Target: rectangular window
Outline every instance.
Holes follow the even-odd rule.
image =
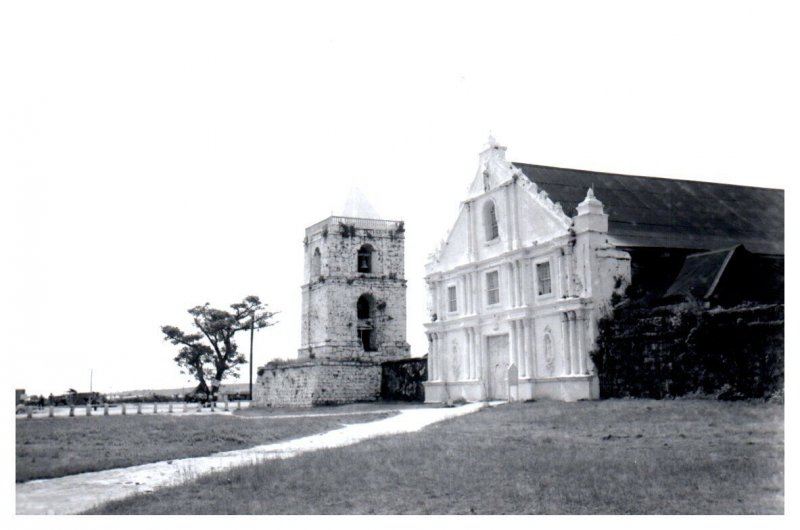
[[[500,299],[499,290],[499,280],[498,271],[493,271],[486,274],[487,296],[487,305],[491,305],[499,303]]]
[[[550,264],[551,263],[547,262],[536,264],[536,270],[538,289],[538,295],[544,295],[552,293],[551,283]]]
[[[452,313],[457,311],[457,301],[456,286],[448,286],[448,311]]]

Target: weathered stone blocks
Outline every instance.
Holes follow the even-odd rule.
[[[405,339],[406,317],[406,282],[404,278],[404,227],[402,221],[393,221],[332,216],[306,229],[305,245],[305,282],[302,288],[301,346],[298,361],[271,363],[261,368],[253,396],[255,405],[279,407],[299,407],[378,400],[381,392],[381,361],[409,357],[409,346]]]
[[[330,359],[310,359],[269,364],[259,369],[258,381],[254,388],[254,400],[256,405],[274,407],[309,407],[319,405],[339,404],[366,401],[374,401],[380,398],[381,380],[381,364],[373,361]]]

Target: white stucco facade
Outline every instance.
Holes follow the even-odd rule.
[[[608,242],[608,219],[601,204],[588,189],[575,217],[571,218],[517,168],[505,160],[505,148],[490,140],[489,147],[480,154],[480,165],[450,233],[425,267],[430,321],[425,326],[429,342],[428,363],[429,374],[425,389],[426,402],[440,402],[462,398],[467,400],[548,398],[561,400],[596,399],[599,395],[598,380],[589,356],[596,334],[596,325],[615,289],[621,289],[630,282],[630,256]]]

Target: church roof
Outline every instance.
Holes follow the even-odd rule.
[[[711,297],[735,252],[743,247],[738,245],[734,247],[699,253],[687,256],[678,275],[666,292],[664,296],[682,295],[701,300]]]
[[[588,188],[593,187],[595,196],[602,202],[609,217],[609,234],[617,245],[635,247],[659,247],[707,250],[742,244],[750,251],[761,254],[784,254],[784,190],[702,182],[615,174],[535,165],[513,162],[517,167],[555,202],[560,203],[566,215],[576,215],[576,206],[584,199]]]

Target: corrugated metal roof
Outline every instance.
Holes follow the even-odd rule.
[[[554,202],[560,203],[568,216],[575,216],[576,207],[585,197],[587,189],[593,186],[595,195],[603,204],[609,217],[609,233],[617,245],[637,247],[661,247],[709,250],[742,243],[750,251],[762,254],[784,254],[784,190],[670,179],[624,175],[535,165],[513,162],[515,166],[549,195]]]
[[[695,254],[687,256],[680,272],[664,296],[682,295],[699,300],[707,299],[712,295],[721,276],[736,250],[742,246],[737,246],[729,248]]]

